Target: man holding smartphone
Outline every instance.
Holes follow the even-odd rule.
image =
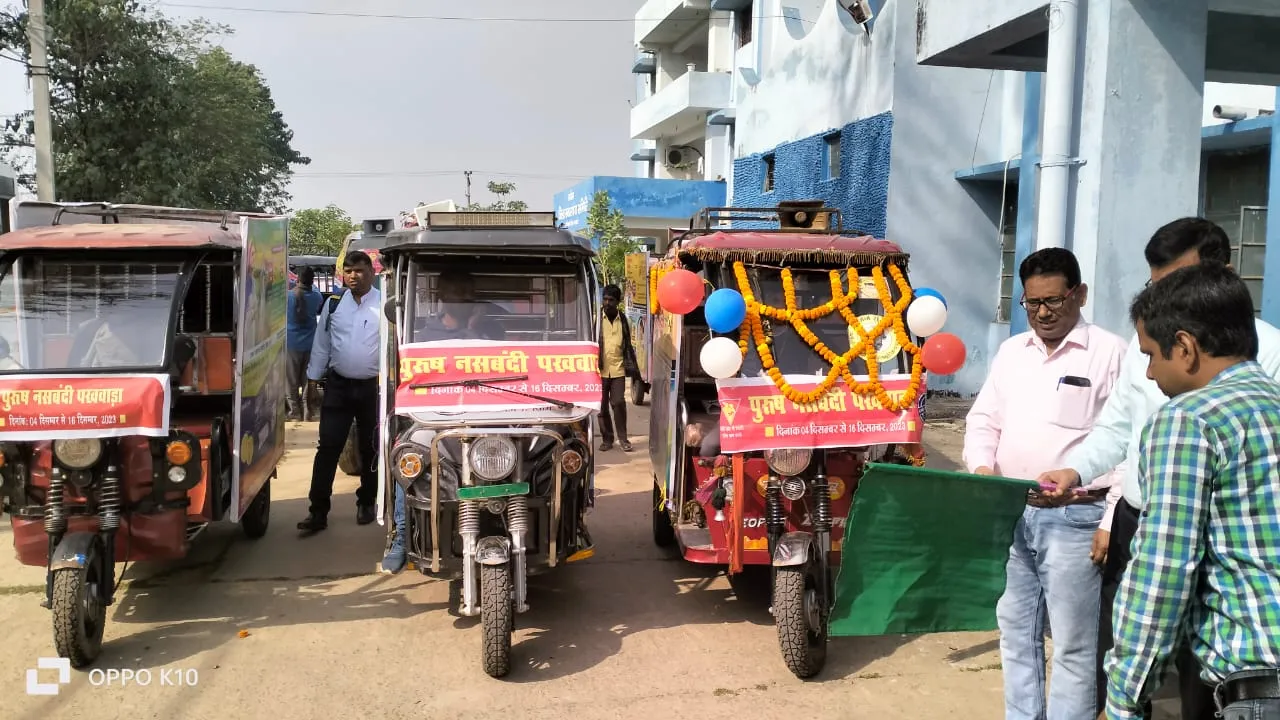
[[[1083,320],[1081,310],[1088,297],[1076,257],[1064,248],[1046,248],[1026,257],[1019,270],[1030,329],[1004,342],[991,363],[989,375],[968,416],[963,459],[971,473],[1030,479],[1060,464],[1068,451],[1086,437],[1117,378],[1125,347],[1123,339]],[[1097,621],[1101,573],[1087,557],[1092,538],[1104,513],[1104,500],[1111,477],[1105,477],[1082,492],[1054,498],[1039,492],[1029,494],[1025,511],[1016,526],[1008,560],[1006,588],[997,608],[1005,691],[1005,720],[1073,720],[1095,716]],[[1054,630],[1052,685],[1045,697],[1046,673],[1045,640],[1046,621]]]

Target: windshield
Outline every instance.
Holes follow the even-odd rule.
[[[0,357],[0,373],[72,371],[96,368],[127,368],[160,367],[164,361],[171,310],[181,271],[179,263],[151,264],[98,263],[61,258],[24,256],[0,266]]]
[[[494,258],[491,263],[472,263],[465,265],[443,265],[438,262],[419,262],[417,268],[412,342],[465,339],[499,340],[513,343],[530,342],[592,340],[588,301],[581,287],[579,266],[565,263],[549,266],[543,261],[523,267],[507,258]]]
[[[765,333],[773,338],[772,353],[778,367],[786,374],[826,375],[831,367],[787,324],[762,317]],[[832,300],[830,268],[812,269],[792,267],[792,273],[797,307],[801,309],[817,307]],[[820,319],[807,321],[806,325],[820,340],[835,352],[844,354],[861,338],[839,313],[833,312]],[[779,269],[755,267],[747,270],[752,291],[761,303],[782,309],[786,303]],[[859,268],[858,275],[864,282],[860,297],[851,308],[867,331],[873,330],[884,315],[884,309],[870,281],[870,269]],[[877,338],[876,345],[881,373],[905,372],[905,356],[891,328]],[[741,372],[746,377],[760,375],[762,371],[758,353],[750,351],[745,358]],[[850,364],[851,373],[864,376],[867,372],[865,360],[859,359]],[[901,296],[898,289],[891,279],[887,278],[893,303]],[[847,276],[841,267],[841,274],[848,292]]]

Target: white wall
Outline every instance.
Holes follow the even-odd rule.
[[[1230,121],[1213,118],[1212,111],[1216,105],[1228,105],[1256,109],[1275,110],[1276,88],[1271,86],[1229,84],[1206,82],[1204,86],[1204,107],[1202,120],[1204,125],[1212,125],[1221,124]]]
[[[737,138],[736,157],[743,157],[891,110],[893,92],[894,50],[892,32],[878,32],[869,37],[849,19],[838,16],[843,12],[834,0],[761,0],[758,13],[765,26],[763,33],[757,33],[752,46],[763,41],[761,81],[754,88],[740,83],[737,98]],[[808,31],[801,38],[794,37],[782,17],[784,5],[791,8],[802,4],[799,26]],[[875,22],[888,28],[895,20],[894,0],[888,2]]]

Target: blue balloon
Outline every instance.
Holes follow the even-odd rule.
[[[913,293],[916,298],[930,296],[938,298],[942,303],[944,307],[948,307],[945,297],[939,291],[926,287],[919,288],[913,288]]]
[[[704,314],[709,327],[717,333],[728,333],[740,327],[746,316],[746,301],[738,291],[728,288],[722,288],[713,292],[705,301]]]

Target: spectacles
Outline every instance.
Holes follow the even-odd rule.
[[[1047,307],[1052,311],[1056,311],[1062,308],[1063,304],[1074,294],[1075,290],[1074,288],[1064,295],[1055,297],[1039,299],[1032,299],[1022,298],[1018,303],[1029,312],[1034,313],[1038,312],[1042,306]]]

